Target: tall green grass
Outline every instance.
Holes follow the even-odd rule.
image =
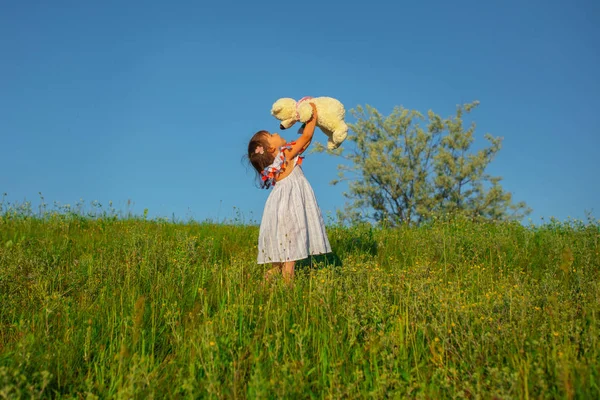
[[[509,223],[475,223],[464,220],[440,221],[424,227],[377,230],[366,226],[328,228],[334,255],[299,264],[293,289],[280,282],[263,285],[263,268],[255,263],[258,227],[234,224],[180,223],[138,218],[86,217],[70,213],[56,213],[38,217],[5,211],[0,221],[0,398],[385,398],[600,398],[599,338],[600,332],[600,225],[596,222],[553,222],[535,228]]]

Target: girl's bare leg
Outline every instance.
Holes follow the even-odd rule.
[[[282,273],[285,282],[289,285],[293,281],[295,269],[295,261],[288,261],[284,263],[283,262]]]
[[[267,281],[271,281],[276,274],[281,273],[283,267],[283,263],[272,263],[273,267],[266,272],[265,274],[265,278]]]

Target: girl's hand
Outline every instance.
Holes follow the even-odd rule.
[[[310,136],[309,140],[312,139],[313,134],[315,129],[318,117],[317,110],[316,106],[312,103],[310,103],[310,105],[313,111],[311,118],[305,124],[305,126],[303,130],[302,135],[308,135]]]
[[[311,118],[307,123],[314,122],[315,126],[318,118],[318,114],[316,106],[312,103],[309,103],[311,107],[313,112]]]
[[[295,144],[290,150],[285,152],[286,158],[287,160],[291,160],[297,155],[301,153],[308,147],[312,140],[318,116],[316,107],[313,103],[309,103],[313,111],[313,114],[310,120],[306,122],[306,123],[301,136],[297,139]]]

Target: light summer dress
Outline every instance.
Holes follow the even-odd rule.
[[[294,165],[293,171],[287,176],[281,180],[276,182],[275,178],[281,171],[285,159],[284,152],[290,149],[294,143],[290,143],[281,148],[273,163],[262,171],[262,187],[267,189],[272,187],[272,191],[268,197],[264,209],[259,233],[258,248],[258,264],[271,263],[300,260],[307,258],[311,255],[325,254],[331,252],[331,248],[326,232],[324,221],[312,188],[306,178],[301,167],[303,156],[297,156],[288,162]]]

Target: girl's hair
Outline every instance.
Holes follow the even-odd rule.
[[[256,171],[259,178],[263,169],[273,163],[275,157],[269,150],[269,143],[267,139],[269,132],[262,130],[254,134],[250,140],[248,146],[248,158],[251,164]]]

